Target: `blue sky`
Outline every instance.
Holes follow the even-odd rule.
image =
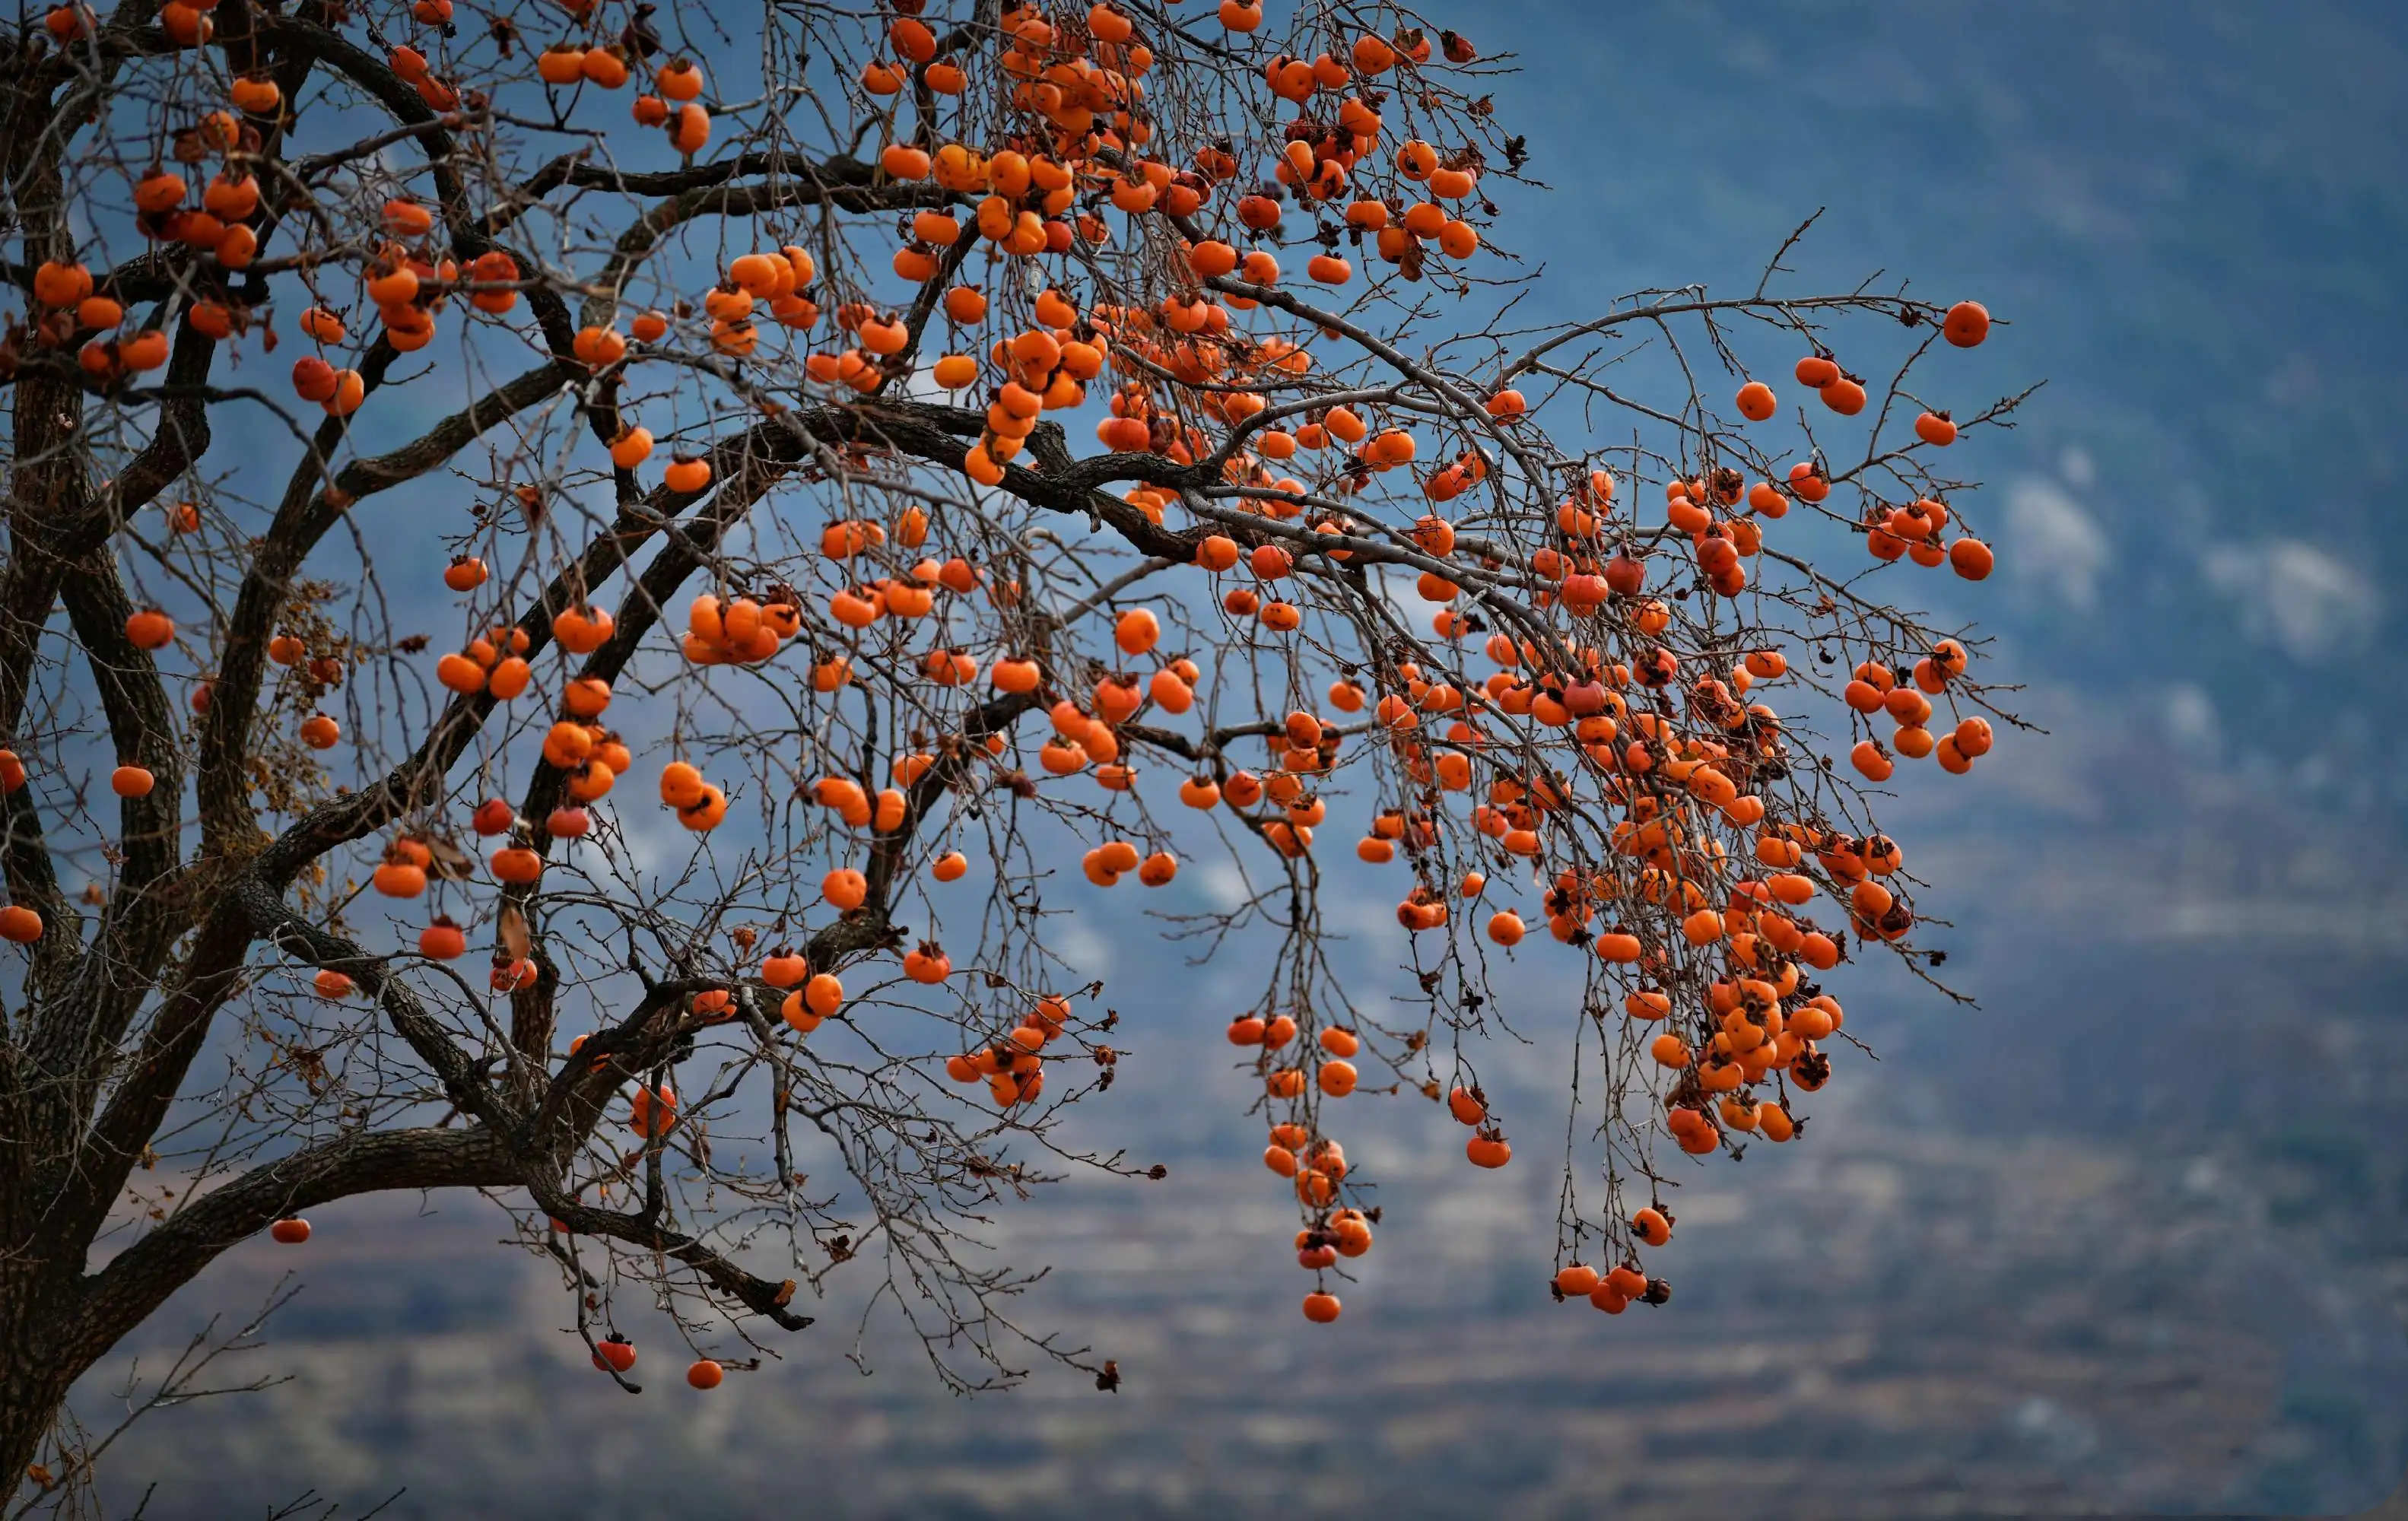
[[[2400,486],[2404,317],[2390,270],[2408,208],[2394,169],[2402,123],[2400,34],[2380,7],[1645,6],[1604,24],[1560,12],[1565,38],[1526,41],[1534,139],[1593,142],[1592,162],[1541,161],[1556,181],[1568,266],[1600,281],[1746,278],[1800,214],[1828,206],[1800,273],[1851,280],[1877,266],[1911,274],[1933,295],[1977,293],[2015,325],[1982,355],[2000,382],[2042,374],[2051,382],[2013,441],[1985,443],[2006,509],[2000,546],[2033,595],[2021,609],[1983,608],[1983,617],[2057,670],[2112,689],[2181,680],[2200,686],[2218,710],[2250,708],[2289,728],[2358,683],[2345,662],[2375,647],[2398,616],[2385,499]],[[2231,725],[2242,749],[2269,744]]]

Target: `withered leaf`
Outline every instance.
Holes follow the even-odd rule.
[[[515,903],[504,903],[495,922],[498,941],[513,961],[526,959],[531,954],[532,938],[523,912]]]
[[[467,881],[475,878],[476,859],[447,839],[428,835],[421,839],[430,855],[429,873],[439,880],[452,881]]]

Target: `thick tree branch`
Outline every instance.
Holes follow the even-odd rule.
[[[274,1221],[314,1206],[375,1191],[509,1187],[518,1182],[518,1164],[494,1132],[480,1126],[355,1133],[294,1152],[200,1196],[90,1276],[81,1289],[64,1355],[80,1368],[97,1359],[226,1249],[253,1238]]]

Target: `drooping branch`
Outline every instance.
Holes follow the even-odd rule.
[[[437,1079],[449,1102],[499,1133],[509,1134],[520,1117],[510,1100],[486,1082],[483,1073],[426,1008],[407,981],[395,975],[385,958],[368,954],[354,943],[314,925],[294,910],[254,873],[235,883],[228,891],[249,919],[251,934],[311,967],[342,973],[370,999]]]
[[[519,1165],[494,1131],[476,1126],[358,1131],[295,1151],[209,1190],[141,1237],[84,1282],[73,1307],[61,1352],[78,1370],[96,1360],[225,1250],[255,1236],[273,1221],[322,1204],[373,1192],[511,1186],[519,1181]]]
[[[318,540],[365,499],[443,466],[468,442],[571,384],[572,366],[548,361],[488,393],[404,446],[380,455],[352,460],[325,480],[322,465],[303,466],[289,488],[276,521],[252,561],[224,631],[222,665],[203,734],[201,773],[203,822],[219,849],[238,841],[251,818],[240,760],[247,752],[272,624],[282,610],[292,580]],[[340,438],[340,425],[331,419],[312,442],[321,461]]]

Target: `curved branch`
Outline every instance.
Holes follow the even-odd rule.
[[[322,463],[341,437],[340,420],[328,420],[313,441],[311,460],[295,475],[271,529],[259,544],[224,631],[222,664],[200,742],[201,809],[205,845],[215,850],[234,849],[254,826],[243,764],[265,667],[265,644],[295,573],[321,538],[361,500],[440,467],[470,440],[556,394],[575,378],[576,367],[554,360],[538,366],[435,424],[417,439],[385,454],[352,461],[325,481]]]
[[[226,1249],[252,1238],[271,1223],[315,1205],[371,1192],[463,1187],[503,1187],[518,1183],[518,1164],[491,1130],[473,1126],[356,1133],[293,1153],[199,1197],[85,1280],[63,1355],[79,1368],[88,1366]]]

